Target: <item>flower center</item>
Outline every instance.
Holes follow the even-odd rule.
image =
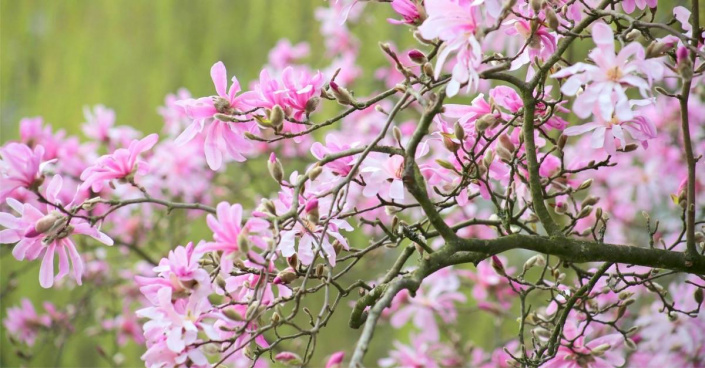
[[[622,77],[623,75],[619,67],[615,66],[607,70],[606,74],[608,79],[615,82],[619,81]]]

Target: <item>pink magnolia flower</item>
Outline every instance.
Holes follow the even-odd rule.
[[[641,10],[645,9],[646,5],[650,8],[654,8],[658,5],[658,0],[625,0],[621,2],[622,8],[627,14],[632,13],[635,9],[636,6]]]
[[[240,114],[247,109],[243,104],[243,95],[237,96],[240,89],[240,85],[236,77],[232,77],[232,86],[227,90],[227,74],[224,64],[220,61],[213,65],[210,72],[217,94],[216,96],[183,100],[179,102],[184,108],[187,114],[194,121],[176,138],[176,143],[180,145],[192,140],[196,135],[205,135],[204,150],[208,166],[213,170],[217,170],[221,167],[225,153],[235,161],[242,162],[246,160],[245,155],[251,148],[251,142],[244,137],[244,133],[255,128],[255,123],[224,122],[217,119],[214,115],[221,114],[227,115]]]
[[[311,147],[311,153],[316,159],[321,160],[327,155],[334,154],[353,148],[359,145],[359,142],[354,142],[350,143],[340,136],[332,134],[328,134],[325,139],[326,143],[325,145],[319,142],[315,142]],[[343,157],[326,164],[325,167],[329,168],[337,175],[344,177],[348,175],[354,166],[356,159],[354,155]]]
[[[159,114],[163,117],[165,125],[164,126],[163,131],[170,136],[178,136],[186,126],[191,123],[191,119],[189,118],[185,108],[179,102],[179,101],[191,99],[192,97],[189,91],[185,88],[181,88],[174,94],[169,94],[165,97],[164,106],[159,107],[157,110]]]
[[[141,326],[133,312],[129,310],[127,304],[124,304],[123,310],[121,314],[112,319],[109,319],[102,322],[102,327],[107,330],[114,330],[117,335],[117,341],[119,346],[124,346],[130,338],[138,344],[144,344],[145,342]]]
[[[402,177],[404,169],[404,157],[397,155],[389,157],[382,157],[370,155],[363,165],[361,171],[364,175],[366,185],[363,191],[363,195],[367,197],[373,197],[379,194],[386,197],[397,200],[403,200],[405,197],[405,191]]]
[[[157,293],[157,302],[154,306],[141,309],[136,312],[137,317],[150,319],[144,325],[144,333],[146,340],[157,341],[166,335],[166,345],[169,350],[175,353],[180,353],[197,340],[199,331],[203,331],[214,338],[218,337],[212,326],[204,321],[207,318],[216,316],[211,311],[212,307],[205,294],[194,293],[187,299],[178,299],[172,302],[172,288],[162,288]]]
[[[268,56],[269,64],[270,65],[277,70],[282,69],[292,64],[296,60],[304,58],[308,56],[310,52],[310,48],[307,42],[301,42],[294,45],[287,39],[282,39],[277,42],[274,48],[270,51]]]
[[[506,31],[506,35],[519,35],[524,38],[527,45],[523,49],[521,53],[511,64],[511,70],[515,70],[528,63],[533,62],[535,58],[539,58],[540,60],[544,60],[554,53],[556,49],[556,36],[546,27],[540,24],[533,30],[530,22],[523,19],[518,19],[507,22],[506,25],[513,26]]]
[[[329,263],[334,267],[336,263],[336,253],[330,238],[338,241],[344,249],[348,249],[348,243],[344,236],[340,234],[340,230],[351,231],[354,229],[346,220],[330,219],[327,227],[322,226],[307,219],[302,218],[295,224],[291,230],[281,232],[281,240],[278,247],[283,257],[290,257],[296,253],[300,261],[305,265],[310,265],[313,261],[317,251],[320,249],[324,257],[328,258]],[[309,211],[313,210],[313,200],[308,202]],[[327,210],[317,209],[322,214],[328,213]],[[296,241],[298,238],[298,253],[296,250]]]
[[[467,297],[458,291],[460,284],[458,277],[450,269],[446,268],[425,279],[422,288],[417,293],[415,297],[411,298],[408,293],[400,293],[396,299],[405,302],[392,314],[390,322],[393,327],[400,328],[407,324],[409,320],[413,320],[414,325],[420,330],[429,341],[437,341],[440,335],[435,316],[440,316],[445,323],[453,323],[457,317],[457,312],[455,306],[456,302],[465,302]]]
[[[394,341],[394,349],[389,351],[389,356],[378,360],[379,367],[392,367],[415,368],[421,367],[428,368],[453,367],[462,366],[464,362],[462,358],[457,356],[451,347],[439,342],[427,339],[424,335],[413,335],[411,339],[412,346],[402,344],[398,341]]]
[[[643,116],[638,116],[625,120],[621,120],[616,115],[606,120],[596,111],[594,121],[577,126],[570,127],[564,130],[563,134],[567,136],[573,136],[582,134],[592,131],[591,144],[591,148],[604,148],[606,152],[612,155],[616,154],[615,138],[619,144],[618,147],[623,148],[627,145],[626,132],[635,140],[640,142],[645,148],[648,147],[647,139],[648,140],[656,137],[656,129],[654,125],[650,120]]]
[[[8,229],[0,231],[0,243],[17,243],[12,252],[13,256],[20,261],[26,259],[33,260],[44,254],[39,275],[40,285],[45,288],[51,287],[55,280],[60,280],[69,273],[69,257],[73,268],[73,277],[80,286],[83,272],[83,263],[74,243],[68,236],[75,234],[80,234],[89,236],[107,245],[113,245],[113,240],[81,218],[69,217],[57,210],[51,205],[47,205],[45,213],[28,203],[22,204],[12,198],[8,198],[7,203],[14,210],[19,213],[21,217],[15,217],[7,213],[0,213],[0,224]],[[61,176],[57,175],[52,178],[47,188],[45,196],[50,203],[62,204],[57,197],[61,189],[63,181]],[[59,273],[54,276],[54,256],[57,252],[59,257]]]
[[[388,18],[388,22],[394,24],[401,24],[418,25],[425,19],[422,0],[392,0],[391,5],[393,9],[397,14],[401,15],[403,19],[399,20]]]
[[[84,114],[86,121],[82,127],[84,134],[89,138],[95,141],[109,143],[111,148],[116,144],[123,146],[127,146],[134,139],[138,138],[139,132],[132,128],[127,126],[114,127],[115,119],[115,111],[102,105],[97,105],[92,110],[84,106]]]
[[[207,217],[207,222],[209,227],[213,232],[214,241],[199,246],[198,252],[217,251],[222,251],[224,257],[237,252],[247,252],[247,249],[240,249],[241,242],[247,243],[250,242],[265,250],[268,246],[260,236],[252,236],[265,230],[269,227],[269,223],[264,219],[253,217],[247,220],[243,226],[242,220],[242,206],[239,204],[230,205],[226,202],[220,202],[217,207],[217,218],[209,214]]]
[[[158,141],[158,134],[152,134],[142,139],[132,141],[127,149],[123,148],[118,149],[111,154],[105,155],[99,158],[97,163],[83,171],[80,177],[84,182],[81,186],[82,189],[90,188],[95,192],[101,191],[105,182],[110,180],[119,179],[129,181],[134,179],[134,174],[145,174],[149,171],[149,166],[144,160],[139,160],[138,156],[152,148]]]
[[[38,315],[31,301],[25,298],[21,303],[21,307],[11,307],[7,309],[7,316],[3,322],[4,325],[7,329],[8,334],[17,340],[31,347],[35,343],[37,335],[43,330],[48,330],[52,326],[52,321],[49,315]]]
[[[437,38],[444,42],[440,50],[435,68],[435,78],[438,79],[443,70],[443,66],[451,53],[456,53],[456,63],[452,72],[452,78],[447,87],[447,94],[452,97],[457,94],[462,86],[467,84],[467,91],[476,89],[480,80],[478,70],[482,61],[482,51],[481,46],[475,37],[475,32],[477,28],[477,22],[475,18],[476,3],[469,0],[437,0],[435,1],[427,1],[425,5],[428,17],[419,28],[422,37],[431,40]]]
[[[561,91],[567,95],[572,96],[577,95],[581,85],[587,84],[583,93],[579,94],[574,103],[573,110],[578,117],[587,118],[591,112],[599,113],[603,120],[610,120],[613,114],[617,115],[620,120],[631,120],[633,116],[629,105],[625,87],[637,87],[643,96],[647,97],[652,79],[660,79],[663,74],[663,66],[661,62],[651,59],[645,59],[645,51],[639,43],[631,43],[615,54],[614,36],[611,28],[600,21],[592,27],[592,37],[597,47],[590,52],[589,56],[596,64],[578,63],[554,73],[551,77],[558,78],[569,77],[562,86]],[[641,73],[648,77],[648,82],[636,74]]]
[[[559,347],[555,358],[546,363],[541,366],[543,368],[573,368],[577,367],[590,368],[599,368],[620,367],[624,364],[625,360],[623,349],[623,337],[619,333],[607,335],[588,340],[586,336],[590,336],[592,330],[589,326],[584,330],[573,321],[567,321],[563,330],[564,344],[575,339],[571,348],[563,345]]]
[[[506,109],[513,113],[517,113],[523,106],[523,102],[518,94],[513,88],[506,86],[496,86],[489,93],[492,101],[497,105]],[[551,117],[546,120],[545,124],[552,128],[563,130],[569,123],[554,113]],[[551,112],[544,102],[537,102],[535,107],[536,111],[536,115],[544,117]],[[563,107],[562,107],[560,103],[555,106],[556,111],[566,113],[570,111]],[[550,86],[546,86],[545,95],[549,95],[550,91]]]
[[[147,367],[151,368],[172,367],[181,367],[206,368],[211,367],[204,353],[198,347],[188,346],[183,350],[179,352],[174,352],[168,348],[166,335],[155,341],[147,341],[147,351],[141,357]],[[188,359],[188,365],[186,364]]]
[[[152,269],[158,276],[152,277],[135,276],[135,280],[144,296],[154,304],[157,304],[159,290],[166,288],[172,290],[171,295],[176,298],[184,297],[189,295],[200,289],[210,289],[209,273],[204,269],[200,268],[199,261],[204,253],[195,252],[196,248],[192,243],[188,243],[186,247],[179,246],[169,252],[168,257],[160,260],[159,265]]]
[[[4,201],[9,196],[18,188],[30,189],[41,184],[42,178],[42,169],[46,163],[42,163],[44,152],[44,148],[40,145],[36,146],[33,150],[25,144],[11,142],[0,149],[0,201]]]
[[[341,368],[342,364],[345,354],[343,351],[340,351],[335,353],[331,356],[326,364],[325,368]]]
[[[304,68],[294,68],[290,66],[283,70],[280,80],[270,77],[269,72],[263,69],[260,75],[260,79],[253,91],[249,91],[243,94],[243,98],[246,104],[252,108],[261,107],[271,109],[278,105],[283,109],[286,115],[298,120],[304,119],[307,112],[307,103],[313,98],[319,96],[324,82],[323,74],[318,70],[314,75]],[[306,126],[285,121],[283,131],[297,133],[305,130]]]
[[[490,260],[484,260],[478,264],[476,272],[468,271],[459,271],[470,279],[474,284],[472,290],[472,296],[478,301],[498,303],[501,309],[510,308],[512,299],[515,294],[511,287],[507,278],[500,276],[492,266]],[[506,258],[498,255],[499,263],[506,264],[507,262]],[[504,269],[506,273],[511,275],[514,271],[513,267],[509,267]]]

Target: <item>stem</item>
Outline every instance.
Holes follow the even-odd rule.
[[[697,256],[697,251],[695,243],[695,170],[696,162],[693,151],[689,125],[688,104],[692,82],[692,79],[684,80],[682,88],[679,98],[681,114],[681,123],[683,132],[684,148],[688,168],[686,209],[685,213],[686,219],[686,243],[688,256]],[[693,32],[693,46],[697,48],[700,30],[699,29],[699,0],[692,0]],[[696,54],[691,52],[690,57],[693,67],[695,67]]]
[[[558,236],[562,235],[560,229],[552,218],[544,202],[543,189],[540,179],[539,172],[539,165],[537,159],[537,150],[534,140],[535,99],[533,97],[533,90],[522,90],[522,98],[524,106],[523,136],[529,175],[528,179],[531,193],[533,209],[543,225],[547,233],[552,236]]]

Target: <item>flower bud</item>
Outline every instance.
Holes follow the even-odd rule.
[[[255,301],[247,308],[245,316],[245,320],[252,321],[262,313],[266,307],[262,305],[260,301]]]
[[[499,118],[493,114],[489,113],[482,116],[475,121],[475,129],[481,133],[499,123]]]
[[[637,346],[635,342],[630,338],[626,338],[624,342],[625,346],[629,349],[633,351],[637,350]]]
[[[588,205],[588,206],[583,207],[579,213],[578,212],[577,218],[580,219],[584,218],[588,216],[589,216],[592,211],[593,207]]]
[[[320,219],[319,206],[318,199],[316,198],[311,198],[306,204],[304,210],[307,215],[308,220],[317,225]]]
[[[284,175],[284,171],[283,166],[274,153],[272,152],[269,159],[267,164],[269,172],[272,177],[277,183],[281,183],[283,179]]]
[[[241,252],[245,253],[249,252],[250,247],[249,246],[250,241],[249,240],[247,236],[247,232],[243,230],[242,232],[241,230],[237,237],[237,242],[238,248]]]
[[[414,49],[407,53],[408,56],[411,61],[419,65],[422,65],[428,61],[428,60],[424,54],[421,51]]]
[[[315,271],[315,275],[317,278],[321,278],[323,275],[325,269],[325,265],[322,263],[320,263],[316,265]]]
[[[551,6],[547,6],[545,10],[545,15],[549,28],[555,31],[558,30],[559,25],[559,21],[556,14],[554,10]]]
[[[284,112],[282,108],[278,105],[275,105],[272,109],[269,115],[269,122],[272,127],[276,130],[278,131],[281,126],[283,125],[284,119]]]
[[[58,226],[63,220],[62,215],[57,211],[53,211],[36,221],[33,227],[31,225],[25,232],[24,236],[28,238],[33,238],[47,232],[53,228]]]
[[[441,133],[442,141],[444,146],[448,151],[452,152],[456,152],[459,150],[460,146],[459,144],[453,141],[449,134],[445,133]]]
[[[500,275],[502,276],[506,276],[506,271],[501,261],[498,257],[493,255],[491,258],[491,265],[494,270]]]
[[[292,282],[298,278],[298,274],[297,273],[293,268],[289,267],[279,272],[272,282],[272,283],[276,285],[280,285],[281,284],[286,285]]]
[[[213,96],[213,101],[215,109],[220,113],[227,114],[230,112],[230,102],[226,99],[222,97],[218,96],[214,97]]]
[[[496,151],[497,156],[504,162],[510,164],[513,159],[513,157],[511,153],[503,147],[501,146],[497,146]]]
[[[535,255],[528,259],[525,263],[523,267],[523,272],[525,272],[535,266],[542,267],[546,265],[546,261],[544,257],[541,255]]]
[[[230,319],[234,321],[239,321],[237,322],[243,321],[243,319],[242,315],[232,308],[227,308],[222,311],[225,316]]]
[[[353,105],[355,100],[351,93],[345,88],[338,85],[336,82],[332,81],[330,83],[330,87],[332,91],[333,95],[336,99],[341,105]]]
[[[646,50],[646,58],[654,58],[662,56],[676,45],[674,42],[666,42],[653,40],[647,47]]]
[[[514,153],[516,148],[515,147],[508,135],[504,134],[503,134],[499,136],[499,144],[504,148],[510,153]]]
[[[432,65],[428,62],[427,61],[424,65],[423,63],[422,70],[423,74],[429,77],[433,78],[434,74],[434,70]]]
[[[401,142],[401,138],[402,134],[400,128],[396,126],[394,126],[392,130],[393,135],[394,139],[398,142]]]
[[[102,201],[102,197],[93,197],[93,198],[86,200],[81,204],[81,208],[86,211],[90,211],[94,209],[96,205]]]
[[[633,29],[625,35],[625,41],[630,42],[635,40],[641,35],[641,31],[637,29]]]
[[[297,354],[290,352],[281,352],[277,354],[276,354],[274,358],[276,361],[284,364],[288,366],[298,366],[304,361]]]
[[[593,206],[598,203],[598,202],[600,199],[599,197],[593,196],[588,196],[588,197],[584,199],[581,203],[580,207],[583,208],[587,206]]]
[[[556,202],[553,207],[555,213],[561,215],[566,213],[567,211],[567,205],[563,202]]]
[[[274,312],[271,317],[271,321],[273,325],[278,325],[281,319],[281,316],[276,312]]]
[[[320,103],[320,97],[316,96],[314,96],[307,101],[305,105],[305,111],[306,115],[310,115],[312,113],[316,111]]]
[[[694,292],[694,295],[693,295],[695,302],[699,305],[701,305],[703,302],[704,297],[702,288],[698,287]]]
[[[543,5],[543,0],[530,0],[529,2],[530,6],[534,13],[534,15],[538,15]]]
[[[312,169],[308,171],[307,175],[310,181],[314,181],[322,172],[323,171],[322,167],[315,165]]]
[[[326,364],[325,368],[341,368],[344,357],[344,352],[340,351],[333,354],[330,358]]]
[[[692,61],[689,57],[689,53],[687,48],[681,45],[676,52],[676,69],[679,75],[686,81],[692,80],[693,76],[693,65]]]
[[[449,162],[445,160],[440,159],[436,159],[435,162],[440,166],[446,169],[451,170],[455,170],[455,167]]]
[[[290,268],[294,269],[298,268],[298,259],[297,254],[293,254],[293,255],[287,258],[287,262]]]
[[[568,136],[564,135],[561,135],[558,140],[558,142],[557,144],[559,149],[563,150],[563,149],[565,146],[566,145]]]
[[[487,149],[483,157],[483,162],[482,160],[483,165],[487,168],[489,168],[494,160],[495,152],[489,149]]]
[[[608,350],[611,348],[611,345],[606,343],[597,346],[591,349],[591,354],[594,355],[598,356],[602,355]]]
[[[593,181],[593,179],[588,179],[581,183],[580,185],[577,189],[578,191],[582,190],[587,189],[592,185]]]
[[[454,130],[455,138],[462,142],[465,138],[465,131],[461,124],[459,122],[455,122],[454,126]]]

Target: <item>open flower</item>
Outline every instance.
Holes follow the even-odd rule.
[[[246,246],[251,242],[261,248],[266,249],[267,245],[261,237],[251,236],[267,229],[269,224],[266,220],[254,217],[247,220],[243,226],[242,221],[242,206],[239,204],[230,205],[225,202],[220,202],[217,207],[217,218],[210,214],[206,217],[209,228],[213,231],[214,242],[206,243],[198,248],[200,252],[215,251],[222,251],[224,256],[237,252],[247,252]]]
[[[437,0],[424,3],[429,16],[419,28],[422,37],[431,40],[437,38],[444,42],[440,50],[435,68],[435,79],[439,78],[446,60],[452,53],[456,52],[456,63],[452,71],[452,78],[447,87],[447,94],[452,97],[458,93],[461,86],[466,85],[468,90],[475,90],[479,82],[479,75],[478,70],[482,61],[482,53],[481,46],[475,37],[475,32],[477,28],[477,23],[474,13],[477,2],[445,0]]]
[[[0,201],[3,201],[17,189],[22,188],[28,189],[41,183],[41,172],[43,167],[46,163],[42,163],[44,152],[44,147],[39,145],[32,149],[25,144],[17,143],[9,143],[4,147],[0,148]]]
[[[84,170],[80,178],[85,181],[80,188],[90,188],[95,192],[102,190],[105,181],[117,179],[128,181],[134,181],[134,174],[146,174],[150,168],[144,160],[139,160],[138,156],[152,148],[158,141],[158,134],[152,134],[142,139],[132,141],[127,149],[121,148],[111,154],[105,155],[99,158],[96,164]]]
[[[236,96],[240,89],[240,85],[236,77],[232,77],[232,84],[228,90],[227,85],[227,73],[223,62],[218,62],[212,66],[210,73],[216,90],[216,96],[182,100],[178,102],[185,109],[186,113],[193,121],[176,139],[177,144],[184,144],[200,134],[205,135],[204,150],[208,166],[213,170],[217,170],[221,167],[225,153],[235,161],[242,162],[246,160],[243,154],[248,152],[251,148],[251,142],[244,137],[244,133],[254,128],[254,123],[238,122],[225,122],[220,120],[215,116],[239,116],[246,109],[243,105],[242,96]],[[242,120],[246,120],[243,114]]]
[[[620,120],[628,120],[633,118],[631,111],[628,107],[628,99],[626,93],[626,87],[638,87],[643,97],[647,96],[650,89],[650,84],[653,79],[660,79],[663,74],[663,65],[658,61],[651,59],[645,59],[645,50],[639,43],[631,43],[615,54],[614,36],[610,27],[603,23],[596,23],[592,29],[592,37],[597,47],[590,52],[589,56],[596,64],[579,63],[563,69],[551,76],[555,78],[561,78],[568,77],[561,89],[564,94],[577,97],[572,109],[579,118],[587,118],[591,112],[599,113],[604,121],[611,119],[613,114],[617,115]],[[578,95],[579,89],[582,85],[586,85],[584,92]],[[642,73],[648,78],[649,83],[637,74]]]
[[[627,144],[627,139],[625,132],[633,139],[640,142],[645,148],[648,147],[648,140],[656,137],[656,129],[654,125],[650,120],[643,116],[636,116],[630,119],[622,120],[615,115],[608,119],[603,119],[600,113],[595,112],[595,121],[577,126],[570,127],[564,130],[563,134],[567,136],[573,136],[583,134],[592,131],[591,144],[592,148],[604,148],[607,153],[612,154],[616,154],[615,138],[619,144],[618,147],[623,149]]]
[[[80,286],[83,273],[83,263],[73,241],[68,237],[73,234],[80,234],[89,236],[107,245],[112,245],[113,241],[109,237],[80,218],[66,216],[52,205],[47,205],[46,213],[27,203],[23,204],[9,197],[6,202],[14,210],[19,213],[21,217],[15,217],[7,213],[0,213],[0,224],[8,229],[0,231],[0,243],[17,243],[12,252],[13,256],[19,260],[33,260],[38,258],[43,254],[39,277],[40,285],[45,288],[53,286],[54,281],[62,278],[68,274],[70,269],[69,258],[73,267],[73,277]],[[49,203],[61,204],[57,197],[61,189],[63,181],[60,175],[56,175],[51,180],[46,191],[46,197]],[[54,276],[54,256],[57,252],[59,257],[59,273]]]

